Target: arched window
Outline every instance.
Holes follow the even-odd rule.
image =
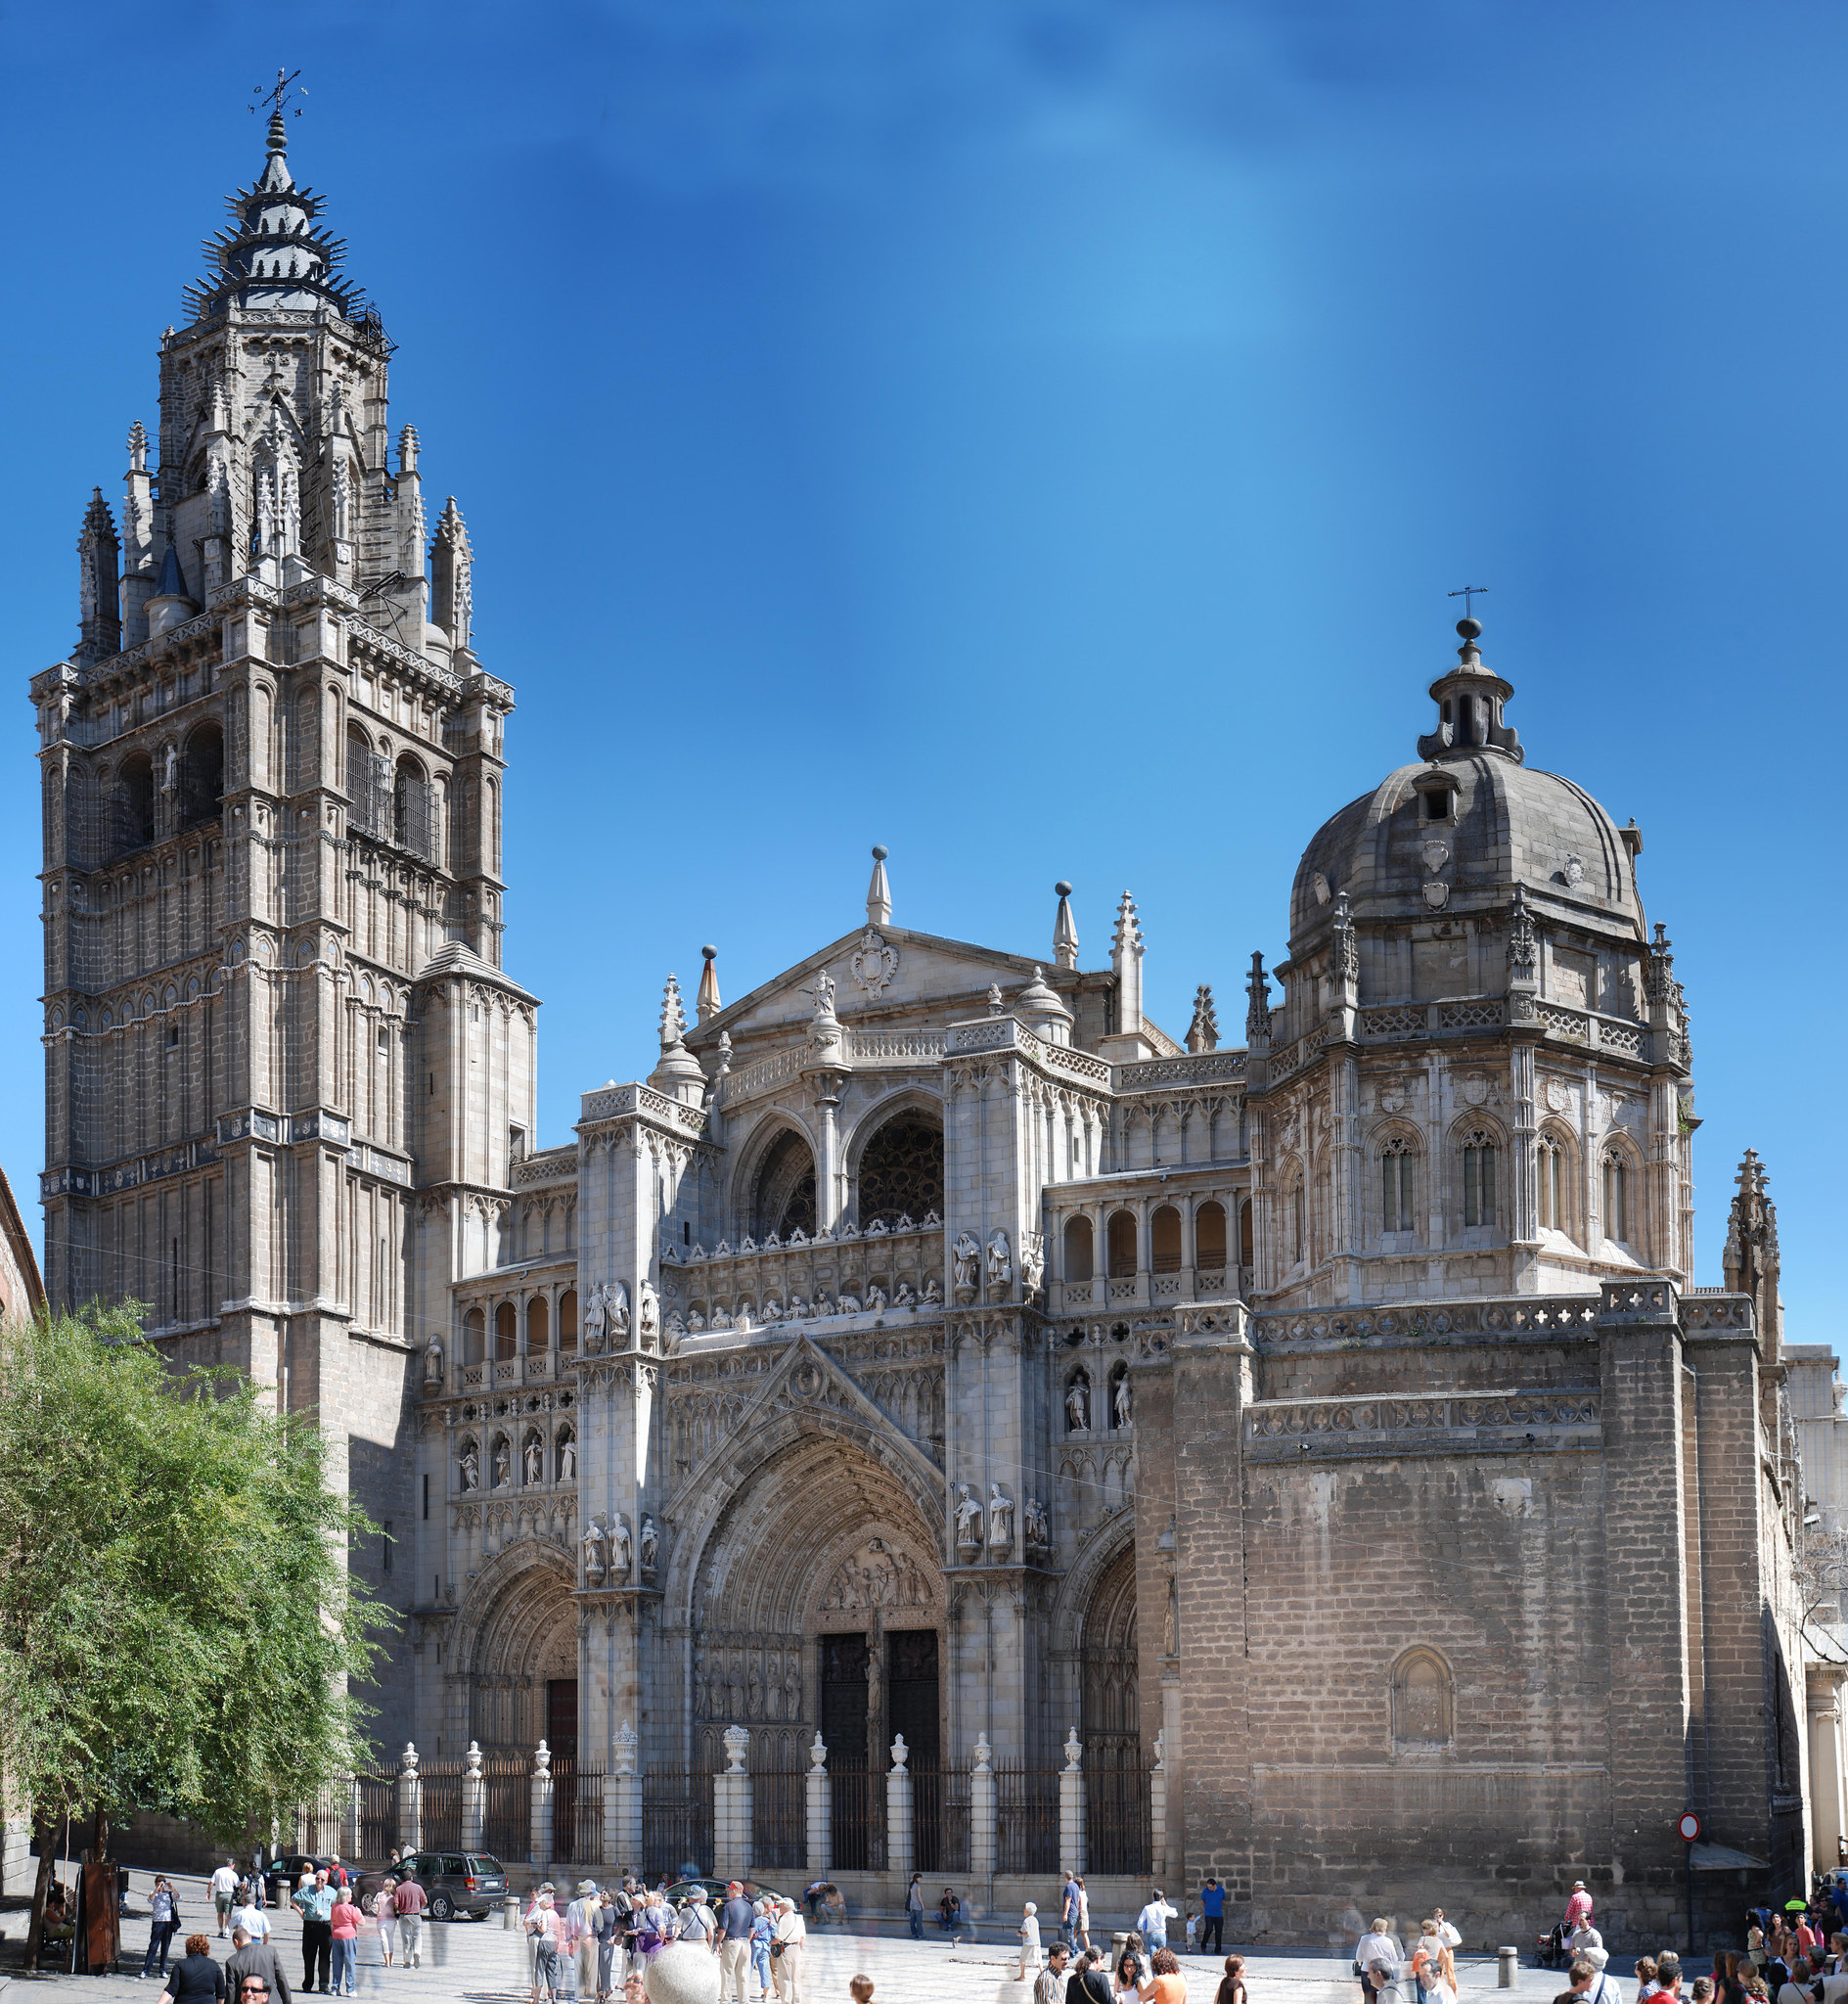
[[[1178,1271],[1182,1263],[1181,1223],[1179,1211],[1172,1206],[1162,1206],[1155,1210],[1150,1221],[1151,1271],[1158,1273]]]
[[[518,1353],[517,1314],[513,1302],[502,1302],[495,1311],[496,1350],[496,1361],[514,1360]]]
[[[862,1229],[877,1221],[894,1227],[903,1216],[916,1224],[932,1211],[941,1214],[944,1199],[944,1149],[941,1128],[922,1112],[902,1112],[881,1125],[868,1142],[860,1161],[858,1183],[858,1219]]]
[[[578,1298],[575,1290],[568,1290],[559,1298],[559,1345],[562,1352],[575,1353],[578,1343]]]
[[[1254,1265],[1254,1238],[1251,1203],[1247,1200],[1240,1202],[1239,1209],[1240,1256],[1241,1266],[1248,1268]]]
[[[430,858],[433,849],[430,807],[430,790],[423,768],[416,759],[407,754],[398,759],[393,780],[392,808],[392,841],[420,857]]]
[[[1306,1262],[1308,1246],[1307,1231],[1306,1199],[1301,1169],[1297,1168],[1286,1176],[1284,1193],[1285,1231],[1289,1262],[1294,1266]]]
[[[1401,1136],[1393,1136],[1383,1143],[1380,1152],[1380,1165],[1382,1207],[1382,1230],[1386,1233],[1412,1232],[1416,1229],[1415,1191],[1415,1156],[1410,1142]]]
[[[546,1296],[540,1295],[531,1299],[527,1309],[527,1351],[529,1355],[545,1354],[549,1346],[550,1317],[549,1303]]]
[[[1126,1210],[1119,1210],[1111,1214],[1106,1226],[1106,1245],[1108,1275],[1111,1279],[1134,1277],[1137,1271],[1138,1230],[1136,1217]]]
[[[1420,1647],[1406,1652],[1393,1666],[1391,1685],[1391,1727],[1395,1750],[1418,1752],[1435,1751],[1449,1746],[1453,1738],[1453,1684],[1448,1664],[1433,1650]]]
[[[155,785],[152,761],[146,753],[133,753],[124,759],[118,773],[114,790],[113,812],[113,846],[117,852],[146,844],[155,839]]]
[[[804,1136],[786,1128],[771,1145],[758,1174],[749,1230],[761,1243],[773,1230],[785,1243],[798,1227],[809,1237],[815,1232],[817,1214],[815,1170],[812,1153]]]
[[[1538,1220],[1541,1227],[1564,1233],[1568,1231],[1565,1204],[1565,1150],[1556,1137],[1543,1134],[1537,1145],[1537,1173]]]
[[[214,720],[200,724],[188,740],[182,763],[179,825],[184,830],[218,819],[223,786],[224,750],[222,729]]]
[[[1631,1237],[1629,1161],[1624,1151],[1614,1148],[1605,1151],[1602,1160],[1602,1204],[1604,1236],[1620,1244],[1629,1244]]]
[[[1202,1271],[1217,1271],[1225,1268],[1227,1257],[1227,1221],[1224,1207],[1219,1202],[1210,1200],[1197,1207],[1194,1217],[1195,1268]]]
[[[389,834],[391,804],[387,762],[376,754],[364,730],[349,723],[346,739],[346,790],[349,806],[349,829],[381,838]]]
[[[484,1361],[485,1323],[482,1308],[475,1306],[468,1310],[464,1320],[464,1364],[478,1365]]]
[[[1088,1216],[1078,1215],[1067,1220],[1063,1234],[1064,1255],[1063,1279],[1069,1284],[1088,1284],[1094,1276],[1094,1236],[1092,1222]]]
[[[1495,1221],[1495,1137],[1483,1130],[1472,1130],[1465,1135],[1462,1145],[1463,1196],[1463,1221],[1465,1227],[1492,1226]]]

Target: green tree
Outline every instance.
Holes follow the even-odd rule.
[[[362,1714],[349,1687],[366,1679],[386,1614],[346,1571],[348,1544],[371,1526],[356,1507],[326,1486],[326,1439],[311,1423],[271,1413],[238,1372],[175,1372],[142,1336],[136,1303],[15,1327],[0,1337],[0,1772],[41,1820],[95,1815],[97,1855],[106,1855],[108,1816],[141,1804],[189,1818],[231,1846],[351,1768]],[[52,1858],[44,1843],[29,1939],[36,1951]]]

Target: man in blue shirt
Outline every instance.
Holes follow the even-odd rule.
[[[720,2004],[751,2004],[745,1992],[750,1971],[750,1936],[755,1915],[752,1902],[744,1896],[742,1884],[735,1880],[728,1883],[726,1900],[720,1914]]]
[[[1198,1936],[1198,1946],[1201,1953],[1207,1953],[1207,1937],[1210,1933],[1214,1944],[1211,1952],[1223,1954],[1223,1937],[1224,1889],[1215,1877],[1209,1876],[1202,1887],[1200,1897],[1202,1910]]]

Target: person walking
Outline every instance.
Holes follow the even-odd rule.
[[[1178,1917],[1178,1910],[1166,1901],[1161,1889],[1153,1889],[1150,1899],[1141,1911],[1137,1923],[1137,1931],[1142,1935],[1145,1947],[1152,1955],[1154,1951],[1166,1947],[1166,1929],[1168,1920]]]
[[[343,1887],[338,1890],[330,1915],[332,1961],[332,1988],[335,1995],[351,1995],[357,1993],[355,1945],[363,1917],[349,1888]]]
[[[1076,1874],[1067,1866],[1061,1889],[1059,1918],[1059,1938],[1069,1950],[1075,1946]]]
[[[524,1925],[533,1952],[532,2004],[555,2004],[561,1983],[559,1947],[562,1934],[562,1917],[556,1909],[554,1888],[548,1883],[541,1886],[527,1911]]]
[[[224,2004],[226,1989],[224,1970],[211,1957],[209,1939],[202,1933],[196,1933],[185,1938],[185,1955],[170,1968],[161,1995],[161,2004]]]
[[[1090,1949],[1090,1915],[1088,1893],[1083,1876],[1078,1874],[1075,1878],[1076,1899],[1075,1929],[1078,1944],[1085,1949]]]
[[[324,1869],[315,1872],[312,1882],[294,1893],[293,1903],[302,1918],[303,1994],[317,1989],[316,1974],[318,1966],[320,1994],[327,1994],[332,1953],[332,1914],[337,1896]]]
[[[727,1885],[725,1901],[718,1917],[719,1926],[720,2004],[749,2004],[746,1992],[749,1972],[751,1932],[755,1917],[751,1902],[744,1897],[742,1882],[733,1879]]]
[[[1402,1961],[1401,1945],[1392,1932],[1389,1917],[1375,1917],[1369,1931],[1360,1937],[1355,1949],[1355,1973],[1365,1983],[1370,1967],[1376,1961],[1384,1963],[1388,1970],[1388,1981],[1395,1979]]]
[[[776,1917],[771,1902],[760,1900],[754,1903],[752,1924],[749,1936],[752,1973],[758,1984],[757,2004],[771,2004],[773,1987],[772,1961],[770,1947],[774,1935]]]
[[[211,1874],[209,1886],[218,1924],[216,1932],[219,1938],[226,1937],[230,1929],[230,1913],[235,1902],[239,1885],[238,1873],[227,1858]]]
[[[261,1906],[256,1902],[251,1886],[247,1882],[240,1889],[239,1902],[232,1908],[231,1921],[233,1936],[241,1925],[251,1942],[266,1942],[272,1934],[271,1924]]]
[[[265,1864],[263,1847],[260,1843],[253,1848],[249,1878],[252,1893],[252,1903],[261,1908],[267,1904],[265,1886]],[[235,1991],[231,2004],[236,2004]]]
[[[293,2004],[280,1954],[271,1943],[253,1941],[238,1944],[238,1930],[233,1930],[234,1951],[224,1967],[227,1988],[232,2004],[243,2004],[247,1982],[259,1984],[265,2004],[272,1995],[282,2004]]]
[[[1061,1940],[1052,1944],[1048,1950],[1045,1968],[1039,1974],[1035,1982],[1034,2004],[1063,2004],[1067,1983],[1066,1968],[1069,1956],[1067,1944]]]
[[[596,1993],[598,2004],[608,2004],[613,1982],[615,1955],[620,1944],[627,1906],[626,1897],[618,1888],[604,1888],[591,1920],[596,1947]]]
[[[922,1873],[913,1873],[907,1894],[907,1915],[911,1937],[917,1941],[923,1941],[924,1925],[924,1904]]]
[[[1198,1941],[1199,1952],[1206,1953],[1208,1936],[1212,1939],[1212,1952],[1224,1955],[1223,1942],[1224,1889],[1216,1877],[1208,1876],[1201,1889],[1200,1897],[1201,1909]]]
[[[575,1964],[576,1987],[580,2004],[586,2004],[595,1993],[597,1953],[595,1916],[601,1902],[596,1882],[586,1879],[578,1883],[575,1896],[566,1913],[566,1940]]]
[[[1066,1985],[1066,2004],[1113,2004],[1113,1995],[1104,1950],[1087,1945],[1079,1955],[1075,1968]]]
[[[421,1967],[421,1941],[424,1913],[428,1903],[427,1895],[417,1878],[407,1870],[406,1875],[395,1888],[391,1896],[391,1919],[395,1921],[398,1952],[405,1967]]]
[[[800,2004],[800,1991],[806,1948],[807,1926],[792,1901],[786,1896],[781,1901],[771,1948],[773,1976],[782,2004]]]
[[[170,1881],[162,1874],[155,1877],[151,1902],[151,1935],[146,1958],[140,1975],[142,1979],[157,1973],[163,1978],[166,1974],[169,1944],[178,1923],[177,1900]]]
[[[1242,1957],[1233,1954],[1225,1959],[1223,1976],[1215,1996],[1214,2004],[1248,2004],[1248,1994],[1243,1976],[1244,1963]]]

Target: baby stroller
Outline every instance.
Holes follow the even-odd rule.
[[[1566,1932],[1562,1922],[1537,1939],[1537,1967],[1550,1970],[1562,1970],[1567,1966]]]

